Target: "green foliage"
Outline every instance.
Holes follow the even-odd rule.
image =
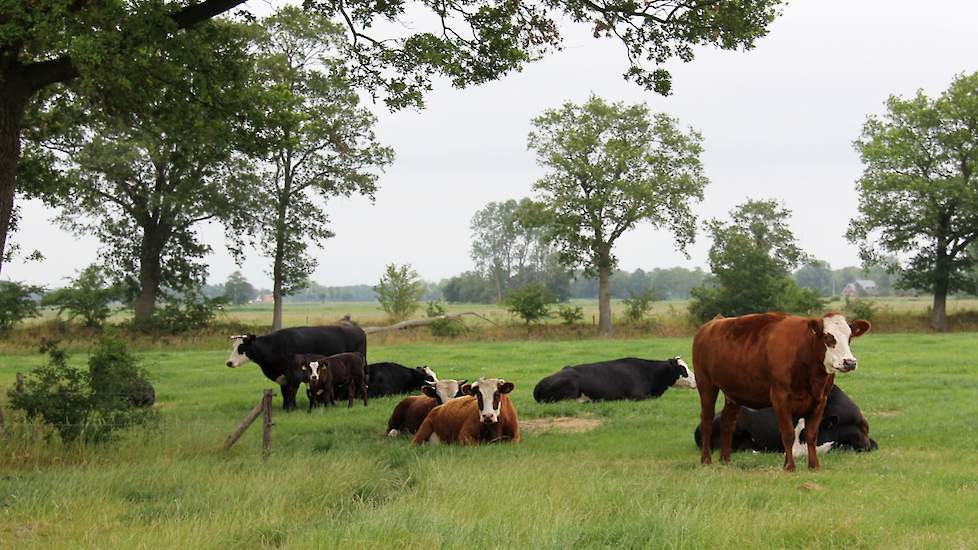
[[[485,304],[492,303],[496,297],[494,285],[480,273],[475,271],[466,271],[445,281],[442,288],[443,296],[448,303],[481,303]]]
[[[823,305],[815,290],[801,288],[790,276],[790,271],[807,257],[796,244],[794,236],[786,223],[792,213],[775,201],[750,200],[731,211],[732,222],[727,223],[714,219],[706,224],[714,240],[708,256],[713,279],[706,284],[693,290],[689,310],[695,319],[704,322],[718,314],[733,316],[771,311],[806,314],[819,310]]]
[[[373,287],[382,308],[394,322],[409,318],[420,306],[420,299],[426,290],[418,274],[407,264],[398,267],[393,263],[388,265],[378,285]]]
[[[80,438],[88,442],[102,442],[111,439],[116,431],[135,424],[143,423],[153,416],[153,411],[137,409],[136,404],[144,401],[147,390],[154,391],[122,340],[103,339],[98,342],[89,362],[89,373],[68,365],[68,355],[54,342],[45,342],[40,351],[49,355],[48,363],[34,369],[25,377],[23,388],[9,390],[11,407],[24,411],[28,419],[38,419],[54,428],[65,443],[71,443]]]
[[[513,314],[523,319],[527,325],[531,323],[541,321],[551,316],[550,306],[556,303],[556,298],[546,286],[538,283],[532,283],[511,291],[505,300],[506,308]]]
[[[224,289],[223,296],[230,304],[237,305],[247,304],[257,295],[257,291],[254,287],[244,276],[238,269],[230,275],[224,285]]]
[[[646,314],[651,308],[654,301],[658,300],[658,295],[654,289],[648,289],[643,292],[638,293],[632,290],[629,291],[629,297],[623,300],[626,307],[625,316],[629,321],[636,322],[641,321]]]
[[[195,290],[186,292],[178,297],[169,299],[155,312],[152,321],[146,328],[150,328],[168,333],[176,334],[203,329],[210,325],[227,302],[225,297],[209,298]]]
[[[461,335],[467,332],[465,324],[459,319],[438,319],[430,325],[432,336],[453,338]],[[426,308],[426,313],[429,318],[442,316],[447,314],[447,310],[444,304],[439,300],[432,300],[427,303]]]
[[[122,298],[123,294],[122,289],[108,281],[103,269],[96,265],[91,265],[83,270],[71,281],[70,285],[46,294],[42,300],[42,305],[57,307],[59,315],[65,312],[69,312],[69,320],[81,318],[85,326],[91,328],[100,328],[111,313],[111,303]]]
[[[878,304],[873,300],[847,297],[846,295],[843,311],[848,318],[853,319],[863,319],[871,322],[879,309]]]
[[[945,308],[946,294],[958,290],[974,293],[978,290],[968,272],[978,263],[978,257],[968,253],[969,246],[978,240],[978,186],[975,181],[978,170],[978,110],[978,73],[956,76],[948,89],[935,99],[928,98],[921,89],[913,98],[889,97],[886,115],[869,117],[855,146],[864,164],[864,171],[857,183],[859,198],[859,216],[852,221],[847,236],[851,242],[858,243],[865,264],[889,263],[892,271],[900,273],[899,287],[930,291],[935,295],[934,329],[948,329]],[[902,262],[887,262],[883,254],[894,254],[907,258]]]
[[[37,316],[39,312],[38,304],[34,297],[44,291],[42,287],[11,281],[0,281],[0,334],[6,333],[16,325],[25,319]]]
[[[820,260],[813,259],[805,264],[794,273],[793,276],[798,285],[804,288],[810,289],[816,292],[821,296],[831,296],[833,287],[833,273],[828,263]]]
[[[562,305],[558,307],[557,316],[561,318],[563,324],[568,325],[572,325],[583,320],[584,315],[582,306]]]

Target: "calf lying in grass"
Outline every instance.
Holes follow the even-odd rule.
[[[412,447],[425,443],[457,443],[465,445],[509,441],[517,444],[520,439],[519,423],[516,410],[507,395],[515,388],[514,384],[501,379],[480,379],[476,383],[463,385],[462,391],[467,396],[451,400],[443,405],[437,406],[430,411],[412,441]]]
[[[457,380],[446,379],[437,381],[425,385],[421,388],[423,395],[407,397],[396,405],[388,422],[386,434],[390,437],[395,437],[401,433],[416,433],[431,410],[463,395],[461,388],[467,381],[458,382]]]

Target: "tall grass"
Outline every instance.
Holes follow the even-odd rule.
[[[260,430],[253,427],[229,453],[219,450],[225,436],[271,384],[253,364],[234,370],[224,368],[224,351],[168,351],[142,354],[156,386],[162,421],[158,427],[133,430],[111,445],[64,448],[4,409],[19,431],[0,441],[0,548],[159,548],[419,548],[768,547],[970,547],[978,533],[978,441],[969,436],[977,410],[978,370],[973,361],[978,335],[869,335],[853,343],[861,367],[838,381],[865,412],[881,450],[866,454],[828,454],[821,473],[783,474],[777,454],[737,454],[731,466],[700,467],[692,436],[699,408],[696,392],[670,390],[660,399],[641,402],[536,404],[531,398],[534,382],[565,365],[627,355],[658,358],[689,354],[689,338],[531,342],[408,343],[371,346],[372,360],[432,365],[442,377],[500,376],[517,383],[512,397],[522,419],[579,416],[602,421],[592,432],[526,432],[521,446],[409,448],[407,440],[384,438],[385,421],[397,398],[372,399],[370,405],[285,414],[275,396],[273,451],[267,462],[260,459]],[[0,387],[11,387],[15,375],[44,359],[38,354],[0,357]]]

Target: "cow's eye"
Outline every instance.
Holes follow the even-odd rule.
[[[827,347],[835,347],[835,346],[837,342],[834,336],[830,334],[826,334],[825,337],[825,343]]]

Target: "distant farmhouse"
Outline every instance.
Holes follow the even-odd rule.
[[[853,282],[846,285],[841,292],[842,296],[849,297],[859,297],[878,296],[878,287],[875,281],[863,279],[864,280],[856,280]]]

